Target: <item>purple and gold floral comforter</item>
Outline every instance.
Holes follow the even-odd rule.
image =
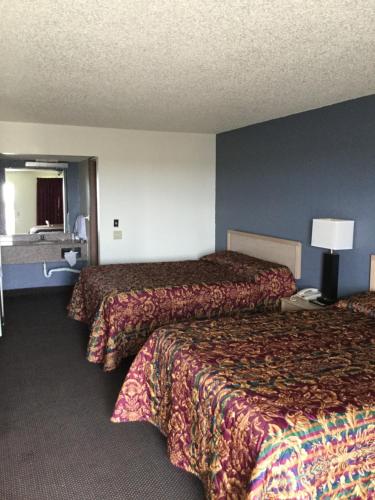
[[[112,422],[147,421],[157,426],[167,436],[169,456],[173,464],[199,476],[204,484],[207,497],[213,499],[256,499],[375,498],[375,320],[363,314],[332,308],[324,311],[307,311],[296,313],[266,313],[180,324],[157,330],[148,340],[135,359],[125,380],[112,416]]]
[[[68,310],[72,318],[91,324],[91,330],[88,347],[88,360],[95,363],[103,363],[105,371],[110,371],[118,366],[122,358],[136,353],[151,332],[160,326],[183,320],[215,317],[234,313],[240,310],[275,306],[280,297],[291,295],[295,289],[295,281],[290,271],[286,267],[252,258],[235,252],[224,251],[209,255],[197,261],[92,266],[82,270],[78,281],[75,286]]]

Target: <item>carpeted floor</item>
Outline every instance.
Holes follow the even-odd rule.
[[[165,438],[150,424],[112,424],[109,420],[127,365],[110,374],[103,373],[100,367],[89,363],[84,359],[88,331],[85,326],[67,318],[65,309],[70,293],[52,290],[40,295],[26,295],[6,298],[6,324],[0,344],[0,500],[7,500],[73,500],[160,499],[164,500],[183,499],[203,499],[203,490],[199,479],[174,467],[168,460]]]

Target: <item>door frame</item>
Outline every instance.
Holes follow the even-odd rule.
[[[92,157],[88,159],[88,171],[89,193],[89,230],[88,259],[90,265],[99,265],[99,242],[98,219],[98,187],[97,164],[97,157]]]

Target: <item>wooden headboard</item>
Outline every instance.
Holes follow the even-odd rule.
[[[237,251],[250,256],[279,264],[287,266],[291,271],[296,279],[301,279],[301,254],[302,246],[301,242],[256,234],[232,230],[227,230],[227,250]]]
[[[375,291],[375,255],[370,255],[370,285],[369,290],[371,291]]]

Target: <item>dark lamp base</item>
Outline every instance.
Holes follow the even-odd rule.
[[[322,285],[321,289],[322,295],[322,300],[324,300],[326,304],[332,304],[337,301],[338,283],[339,259],[339,255],[332,253],[324,253],[323,256]]]
[[[321,296],[314,300],[320,305],[325,306],[334,304],[337,301]]]

